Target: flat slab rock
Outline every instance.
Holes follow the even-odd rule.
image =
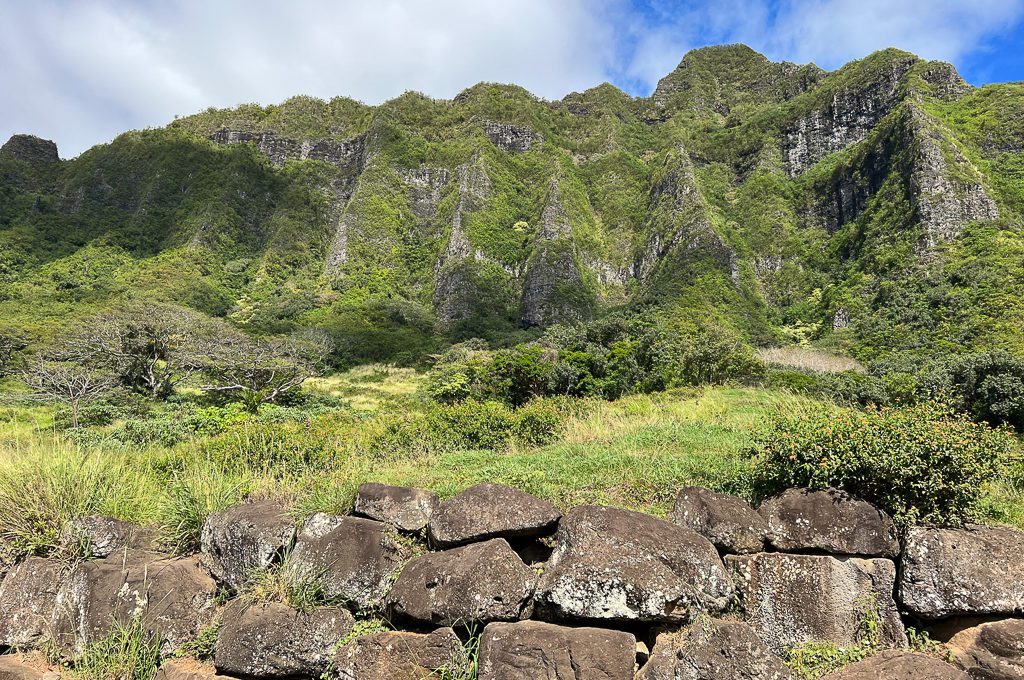
[[[537,575],[525,564],[504,539],[493,539],[421,556],[409,562],[398,577],[387,598],[387,608],[395,617],[420,623],[447,626],[474,621],[513,621],[528,616]]]
[[[1006,527],[972,526],[964,529],[912,528],[908,533],[903,559],[899,595],[902,604],[911,612],[924,619],[936,619],[954,615],[1024,615],[1024,531]]]
[[[764,501],[758,510],[767,523],[769,545],[780,551],[791,552],[821,551],[829,554],[895,558],[901,553],[895,525],[888,515],[871,504],[836,489],[817,490],[801,489],[791,489]]]
[[[60,579],[61,567],[57,562],[38,557],[30,557],[15,565],[7,574],[0,585],[0,647],[11,647],[26,648],[41,640],[50,631],[50,622],[54,611]]]
[[[238,590],[247,584],[254,572],[268,567],[280,561],[284,553],[291,547],[296,531],[295,522],[286,515],[283,507],[275,502],[268,501],[241,504],[211,515],[204,524],[201,536],[201,560],[217,581],[232,590]]]
[[[561,512],[550,503],[514,488],[499,484],[483,483],[471,487],[454,497],[440,504],[433,513],[428,526],[428,534],[432,546],[446,548],[497,537],[506,538],[531,537],[549,535],[554,532],[561,516]]]
[[[988,622],[963,630],[950,639],[948,645],[958,664],[967,672],[970,677],[979,680],[1024,680],[1024,619],[1007,619],[999,621]]]
[[[366,634],[359,637],[340,648],[334,659],[334,671],[340,680],[422,680],[426,678],[463,677],[468,668],[469,660],[461,641],[451,628],[444,627],[427,634],[393,631]]]
[[[679,631],[659,635],[649,661],[636,676],[636,680],[791,680],[794,676],[782,660],[771,651],[747,623],[740,621],[709,619],[701,619],[694,624]]]
[[[333,516],[319,513],[309,519],[299,534],[287,565],[288,572],[300,581],[315,583],[326,598],[346,601],[363,609],[379,606],[394,576],[411,553],[409,549],[401,544],[394,529],[384,523],[362,518]]]
[[[556,535],[556,544],[537,592],[538,612],[543,618],[557,620],[684,621],[701,611],[717,612],[724,609],[733,591],[733,584],[714,547],[707,539],[693,531],[645,514],[601,506],[579,506],[563,517]]]
[[[73,657],[80,653],[85,645],[105,637],[116,624],[129,624],[134,617],[140,617],[147,630],[160,636],[162,654],[172,653],[191,640],[213,620],[216,584],[200,565],[197,557],[173,558],[146,552],[130,552],[81,563],[62,582],[56,599],[53,620],[53,633],[59,649],[66,655]]]
[[[699,487],[685,487],[678,492],[673,510],[673,523],[694,530],[709,540],[722,552],[745,554],[762,551],[768,529],[766,521],[747,502],[740,498]]]
[[[346,609],[335,607],[320,608],[309,612],[301,612],[281,603],[251,604],[237,600],[225,609],[214,653],[214,665],[218,672],[234,676],[264,678],[317,677],[329,670],[337,644],[352,630],[355,621]]]
[[[62,674],[58,671],[53,670],[36,658],[28,658],[13,654],[0,656],[0,680],[60,680]]]
[[[155,543],[155,535],[153,531],[145,529],[134,524],[106,516],[94,515],[75,519],[68,524],[61,537],[61,545],[67,550],[93,558],[101,558],[106,557],[116,551],[128,548],[141,550],[152,549]]]
[[[888,649],[823,677],[828,680],[969,680],[969,676],[948,663],[934,657],[923,654]]]
[[[830,641],[842,646],[857,643],[863,616],[872,609],[881,622],[880,633],[883,646],[906,646],[907,640],[904,628],[892,596],[896,575],[896,565],[888,559],[837,558],[829,556],[772,553],[759,553],[745,556],[726,556],[725,561],[734,574],[740,599],[749,624],[774,653],[782,655],[788,647],[812,641]]]
[[[431,491],[373,483],[367,483],[360,486],[356,496],[354,508],[355,514],[390,524],[401,531],[416,532],[423,530],[427,525],[440,502],[438,496]]]
[[[536,621],[525,621],[516,623],[493,623],[486,626],[480,641],[478,680],[633,680],[636,652],[636,641],[633,635],[625,632],[586,627],[574,628]]]
[[[213,680],[222,679],[229,680],[228,676],[217,674],[212,666],[190,659],[168,659],[163,662],[152,680]]]

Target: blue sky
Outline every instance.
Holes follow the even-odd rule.
[[[671,71],[689,48],[740,41],[776,60],[814,62],[828,70],[887,46],[901,47],[927,58],[950,61],[974,84],[1024,79],[1024,0],[575,0],[24,0],[0,0],[0,141],[15,132],[28,132],[56,140],[64,157],[70,157],[125,130],[164,125],[178,115],[245,102],[277,103],[294,94],[346,95],[374,104],[412,89],[445,99],[478,81],[514,82],[551,99],[609,81],[636,95],[648,95],[659,78]]]

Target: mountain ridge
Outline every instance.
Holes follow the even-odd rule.
[[[635,98],[606,83],[550,102],[515,86],[479,83],[444,101],[409,92],[372,108],[349,99],[292,98],[278,106],[207,110],[153,131],[132,132],[55,165],[19,160],[17,150],[1,154],[6,209],[0,210],[0,244],[12,253],[0,265],[0,309],[15,318],[27,316],[17,294],[51,313],[52,322],[25,322],[44,336],[49,325],[128,295],[167,299],[220,315],[256,332],[278,332],[306,324],[329,328],[344,346],[379,345],[370,358],[425,351],[439,340],[480,336],[503,342],[555,323],[580,323],[612,313],[656,313],[679,324],[719,323],[755,344],[813,340],[868,358],[898,351],[934,351],[974,345],[1020,346],[1006,330],[1022,317],[1019,306],[994,299],[1022,285],[1012,261],[1020,245],[1023,89],[1011,84],[972,88],[951,67],[890,48],[828,73],[816,66],[771,62],[747,47],[732,44],[689,52],[648,98]],[[101,260],[122,287],[85,294],[74,280],[82,258]],[[952,264],[984,271],[992,290],[979,291],[948,273]],[[915,307],[892,320],[894,287]],[[948,299],[933,301],[937,282],[950,291]],[[996,249],[986,260],[969,249]]]

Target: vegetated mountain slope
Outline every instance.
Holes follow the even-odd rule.
[[[385,359],[427,351],[441,338],[515,338],[519,330],[582,321],[620,309],[657,314],[678,325],[727,324],[756,344],[808,338],[850,349],[866,359],[893,350],[937,351],[984,345],[1024,348],[1024,154],[1024,84],[969,87],[951,66],[888,49],[829,73],[815,67],[773,63],[748,48],[732,45],[691,51],[649,98],[633,98],[607,84],[548,103],[515,86],[478,84],[446,102],[411,93],[372,108],[342,97],[327,102],[299,96],[278,106],[209,110],[156,130],[129,132],[68,162],[33,138],[13,138],[0,154],[0,317],[39,333],[127,296],[176,300],[256,331],[276,332],[303,325],[320,325],[336,335],[344,357]]]

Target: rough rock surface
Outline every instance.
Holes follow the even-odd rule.
[[[491,623],[484,629],[479,651],[479,680],[632,680],[636,653],[636,640],[632,634],[599,628],[572,628],[534,621],[515,623]]]
[[[730,553],[754,553],[763,550],[767,529],[766,521],[747,502],[740,498],[699,487],[685,487],[678,492],[673,511],[673,523],[694,530],[712,542],[719,550]]]
[[[338,517],[318,513],[307,522],[299,534],[288,562],[289,573],[298,580],[316,583],[326,598],[345,600],[361,608],[367,608],[379,605],[387,590],[393,576],[408,556],[392,529],[383,523],[357,517]]]
[[[768,542],[776,549],[789,552],[818,551],[840,555],[895,558],[899,554],[900,548],[895,525],[888,515],[867,502],[835,489],[820,490],[790,489],[768,499],[759,508],[760,514],[765,518],[768,528]]]
[[[637,680],[789,680],[794,676],[780,658],[771,651],[746,622],[710,619],[700,619],[696,623],[681,631],[659,635],[650,659],[637,676]]]
[[[214,651],[214,664],[218,672],[245,677],[272,678],[318,677],[329,669],[336,646],[351,630],[354,622],[352,615],[345,609],[333,607],[316,609],[310,612],[301,612],[281,603],[251,605],[236,600],[223,611],[223,622]]]
[[[468,665],[468,659],[462,643],[451,628],[441,628],[427,634],[393,631],[363,635],[348,643],[339,650],[334,659],[334,668],[339,680],[419,680],[437,677],[462,677]]]
[[[1024,531],[1006,527],[972,526],[965,529],[914,528],[909,531],[903,556],[899,597],[903,605],[913,613],[925,619],[935,619],[953,615],[1018,615],[1024,612]]]
[[[360,485],[356,496],[354,509],[356,514],[378,521],[389,523],[401,531],[415,532],[424,529],[430,520],[439,502],[437,495],[431,491],[373,483]]]
[[[867,613],[879,619],[880,643],[887,646],[905,646],[908,641],[892,595],[896,576],[896,565],[888,559],[837,558],[829,556],[759,553],[745,556],[726,556],[725,563],[734,573],[741,602],[750,625],[775,653],[782,654],[787,647],[812,641],[831,641],[841,646],[859,642],[862,621]]]
[[[18,655],[11,654],[0,656],[0,680],[59,680],[61,676],[59,672],[41,668],[41,664],[34,663]]]
[[[201,556],[202,562],[218,582],[236,591],[246,584],[253,573],[280,561],[285,552],[289,549],[295,536],[295,522],[289,519],[280,505],[274,502],[262,502],[241,504],[211,515],[204,524],[201,539],[202,551]]]
[[[713,545],[697,533],[651,516],[625,510],[598,506],[582,506],[574,509],[563,518],[556,536],[556,545],[538,589],[537,600],[543,616],[558,619],[598,619],[628,621],[682,621],[701,611],[719,611],[725,608],[734,587]]]
[[[79,564],[61,584],[56,600],[53,628],[57,644],[66,655],[73,656],[80,652],[85,644],[106,636],[116,623],[127,624],[135,617],[140,617],[147,630],[160,635],[162,652],[170,654],[192,638],[212,620],[216,584],[200,566],[195,557],[177,559],[144,552],[129,552]]]
[[[973,678],[979,680],[1024,680],[1024,619],[1008,619],[999,621],[988,622],[963,630],[950,639],[948,644],[958,664]]]
[[[227,676],[220,675],[210,666],[203,664],[191,659],[168,659],[162,663],[153,680],[215,680],[219,678],[227,678]]]
[[[854,663],[840,670],[824,676],[828,680],[968,680],[969,676],[948,663],[934,657],[923,654],[893,650],[881,652],[862,661]]]
[[[58,148],[54,142],[31,135],[21,134],[16,134],[0,147],[0,155],[6,155],[19,160],[30,163],[50,163],[59,161]]]
[[[524,153],[529,151],[535,146],[540,146],[540,137],[532,129],[526,126],[519,126],[491,121],[487,121],[484,125],[484,131],[488,138],[499,148],[503,151],[511,153]]]
[[[551,504],[514,488],[499,484],[484,483],[473,486],[441,504],[433,513],[428,528],[430,543],[436,547],[445,548],[498,537],[504,538],[542,536],[553,532],[561,516],[560,512]]]
[[[363,161],[364,147],[364,139],[358,138],[344,141],[322,140],[306,140],[283,137],[272,133],[260,133],[223,129],[212,134],[210,139],[216,143],[225,145],[240,144],[252,144],[276,165],[280,166],[290,159],[304,160],[309,159],[323,161],[342,168],[357,169]]]
[[[127,548],[147,549],[153,546],[153,533],[131,523],[104,516],[94,515],[76,519],[69,523],[61,538],[61,544],[65,549],[94,558],[106,557],[115,551]]]
[[[481,542],[419,557],[408,563],[396,581],[387,598],[388,609],[397,617],[427,624],[454,625],[461,622],[517,620],[528,615],[536,579],[534,572],[524,564],[503,538]]]
[[[54,610],[59,581],[60,567],[58,563],[40,557],[29,557],[15,566],[8,572],[0,586],[0,646],[26,647],[35,643],[50,631],[50,620]]]

